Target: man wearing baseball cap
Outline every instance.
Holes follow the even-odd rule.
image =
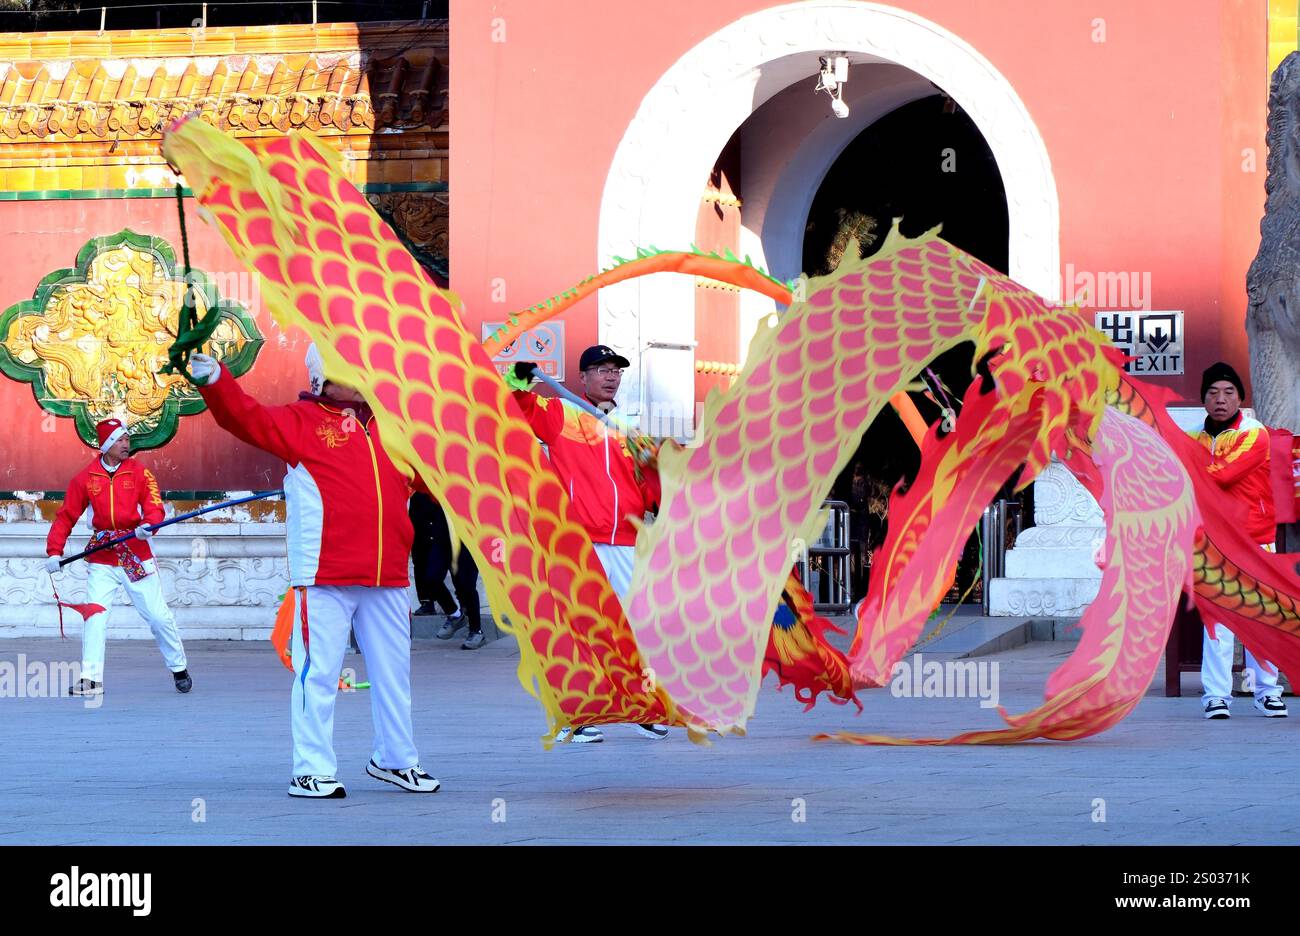
[[[1240,412],[1245,395],[1243,381],[1229,364],[1219,361],[1204,371],[1200,395],[1208,413],[1202,430],[1192,434],[1211,454],[1207,472],[1227,497],[1235,500],[1245,518],[1247,531],[1264,550],[1274,551],[1276,531],[1269,463],[1269,438],[1266,426]],[[1221,623],[1216,623],[1213,639],[1208,627],[1204,630],[1202,672],[1204,718],[1227,719],[1230,713],[1235,636]],[[1268,663],[1262,666],[1248,650],[1245,655],[1247,685],[1255,691],[1255,708],[1266,717],[1286,717],[1288,713],[1276,673]]]
[[[71,690],[71,695],[89,696],[102,694],[107,624],[117,587],[123,587],[136,610],[149,625],[178,691],[187,694],[192,687],[184,649],[171,610],[167,606],[148,539],[152,536],[147,526],[162,522],[165,516],[157,482],[151,472],[129,456],[130,442],[127,428],[120,419],[107,419],[96,424],[99,455],[69,483],[63,503],[48,533],[46,569],[52,573],[60,569],[59,561],[73,527],[88,506],[92,509],[92,545],[133,532],[136,538],[87,556],[87,601],[106,609],[87,618],[83,630],[82,678]]]
[[[642,520],[647,512],[657,509],[660,497],[659,477],[653,466],[638,463],[626,436],[568,401],[540,397],[524,389],[533,378],[536,365],[528,361],[515,365],[512,383],[515,399],[539,440],[546,444],[553,469],[569,491],[575,517],[588,534],[619,601],[625,601],[630,588],[637,533],[631,519]],[[579,377],[585,399],[602,412],[611,413],[617,405],[614,399],[629,361],[606,345],[588,347],[579,358]],[[603,734],[594,727],[582,727],[573,732],[573,743],[603,741]],[[657,740],[666,737],[669,729],[656,725],[634,725],[635,730],[644,737]],[[558,737],[562,740],[567,734],[567,728]]]

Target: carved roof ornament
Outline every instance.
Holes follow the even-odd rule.
[[[449,195],[445,192],[403,192],[399,193],[367,194],[366,199],[391,226],[419,261],[431,269],[444,279],[448,278],[449,236]]]
[[[33,144],[86,144],[92,154],[99,143],[112,142],[115,155],[149,156],[163,126],[177,117],[197,110],[203,120],[237,136],[277,135],[304,126],[328,140],[395,131],[446,133],[449,47],[446,19],[415,22],[308,24],[155,30],[0,34],[0,141]]]
[[[95,423],[112,415],[125,421],[132,431],[134,449],[158,448],[174,437],[181,416],[197,414],[205,408],[200,395],[182,376],[158,374],[176,334],[179,309],[184,297],[184,277],[170,245],[160,238],[125,231],[91,239],[78,252],[75,268],[52,271],[39,282],[32,298],[9,307],[0,317],[0,371],[13,380],[30,383],[39,406],[51,415],[73,418],[79,438],[92,448],[97,446]],[[221,309],[221,320],[210,344],[211,352],[238,377],[251,369],[264,340],[252,318],[241,304],[221,298],[212,279],[203,271],[190,271],[201,313],[215,306]]]
[[[205,122],[239,135],[304,128],[320,133],[441,127],[446,121],[446,90],[438,88],[438,78],[446,79],[441,63],[431,49],[385,58],[359,51],[344,52],[176,57],[164,59],[80,59],[56,61],[0,61],[0,135],[12,141],[26,137],[44,141],[152,138],[169,122],[195,110]]]

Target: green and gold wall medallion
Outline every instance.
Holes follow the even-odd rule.
[[[164,239],[127,231],[91,239],[77,253],[75,268],[54,271],[39,281],[32,299],[11,305],[0,317],[0,372],[17,381],[31,383],[37,403],[50,414],[73,418],[80,439],[92,447],[96,447],[95,423],[112,415],[124,419],[131,430],[134,449],[157,448],[174,437],[181,416],[194,415],[206,408],[199,394],[182,376],[158,374],[176,334],[179,310],[185,293],[185,278],[168,243]],[[206,273],[192,269],[189,280],[193,285],[201,315],[213,306],[220,310],[221,320],[207,350],[238,377],[251,369],[264,340],[252,317],[240,303],[219,297],[217,286]]]

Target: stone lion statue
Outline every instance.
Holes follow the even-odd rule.
[[[1248,310],[1247,321],[1255,409],[1261,422],[1300,434],[1300,52],[1291,52],[1278,67],[1271,78],[1267,132],[1268,151],[1265,214],[1261,223],[1261,245],[1247,275]]]

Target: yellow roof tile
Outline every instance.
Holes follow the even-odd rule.
[[[446,26],[403,24],[416,30],[342,23],[328,30],[306,31],[297,26],[144,32],[35,34],[23,38],[0,34],[0,140],[91,142],[111,138],[126,140],[155,137],[163,124],[195,110],[217,127],[240,134],[302,127],[332,131],[435,128],[445,125],[447,101]],[[273,38],[278,52],[227,51],[264,45]],[[91,46],[110,55],[82,56],[79,49]],[[22,57],[2,58],[5,52],[22,52]]]

